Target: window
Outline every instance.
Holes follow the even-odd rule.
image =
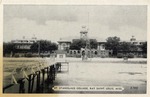
[[[72,51],[70,51],[70,54],[72,54]]]
[[[80,51],[77,52],[80,53]]]
[[[95,51],[95,55],[97,55],[97,51]]]
[[[59,58],[63,58],[63,55],[59,55]]]
[[[69,50],[67,50],[67,53],[69,53]]]
[[[64,43],[61,45],[64,47],[67,45]]]
[[[84,56],[85,55],[85,51],[82,51],[82,55]]]

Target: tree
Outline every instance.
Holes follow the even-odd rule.
[[[48,51],[52,52],[53,50],[57,50],[58,47],[56,43],[51,43],[53,42],[45,40],[41,40],[39,41],[38,41],[32,44],[30,48],[32,52],[40,52],[38,51],[43,52]]]
[[[58,47],[56,43],[51,43],[48,47],[48,49],[51,53],[53,50],[57,50],[58,48]]]
[[[143,52],[143,53],[147,54],[147,42],[144,42],[141,47]]]
[[[130,51],[138,51],[138,46],[133,44],[131,44],[130,47]]]
[[[37,42],[36,42],[32,44],[30,48],[31,52],[35,52],[33,53],[38,52],[39,43]]]
[[[96,39],[90,39],[90,43],[91,49],[97,49],[98,44]]]
[[[113,50],[113,55],[116,56],[119,49],[119,46],[120,38],[115,36],[113,37],[108,37],[106,41],[107,41],[105,45],[106,45],[106,49],[111,50]]]
[[[70,45],[70,49],[73,50],[80,50],[81,48],[85,48],[86,44],[86,41],[82,39],[74,39],[72,44]]]
[[[81,39],[74,39],[71,45],[70,44],[70,49],[75,50],[80,50],[81,48],[85,48],[86,46],[86,44],[87,40]],[[90,48],[93,49],[97,49],[97,40],[95,39],[91,39],[89,40],[90,46]]]
[[[12,54],[12,57],[13,55],[16,51],[15,44],[11,43],[12,42],[6,43],[4,41],[3,46],[3,56],[5,56],[5,54]]]
[[[127,42],[120,42],[118,50],[121,51],[127,52],[130,51],[131,47],[131,44]]]
[[[129,42],[120,42],[118,50],[124,52],[126,54],[130,52],[137,51],[138,50],[137,46]]]

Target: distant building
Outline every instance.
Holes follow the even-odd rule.
[[[58,50],[54,53],[56,53],[56,58],[57,62],[65,62],[66,60],[66,51],[62,50]]]
[[[133,45],[139,46],[143,45],[146,41],[140,40],[136,40],[136,39],[133,35],[131,39],[130,38],[130,43],[135,44]]]
[[[118,51],[118,54],[120,54],[120,53],[125,55],[128,54],[133,54],[135,58],[136,57],[143,57],[143,51],[141,47],[146,41],[140,40],[136,40],[136,39],[133,35],[129,41],[122,41],[119,43],[125,42],[130,43],[136,46],[137,50],[127,51]]]
[[[105,45],[106,41],[101,42],[103,41],[98,42],[98,44],[97,49],[91,49],[90,44],[90,40],[91,40],[88,36],[88,28],[87,30],[86,26],[82,26],[82,28],[80,32],[80,39],[82,39],[86,41],[86,45],[85,48],[80,49],[82,50],[71,50],[70,47],[71,43],[76,40],[80,40],[78,39],[72,39],[72,41],[60,39],[58,42],[59,43],[58,48],[58,50],[63,50],[67,51],[67,56],[72,57],[81,57],[85,52],[87,56],[90,57],[108,57],[110,52],[110,51],[105,49]],[[94,40],[96,39],[91,39]]]
[[[65,40],[60,39],[58,42],[59,43],[58,48],[60,50],[69,50],[71,43],[71,41]]]
[[[34,35],[31,39],[23,37],[22,39],[18,39],[10,41],[14,44],[15,44],[15,46],[18,52],[28,52],[29,51],[32,44],[38,41],[37,40],[37,39]]]

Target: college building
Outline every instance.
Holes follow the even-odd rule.
[[[39,40],[36,39],[38,38],[34,36],[31,38],[26,38],[24,35],[22,39],[20,39],[12,40],[11,43],[15,44],[15,49],[16,47],[17,51],[21,53],[21,52],[24,53],[28,53],[30,50],[31,45]]]
[[[64,39],[60,39],[58,42],[58,50],[60,50],[67,51],[66,55],[69,57],[80,57],[84,54],[82,53],[86,53],[88,57],[109,57],[109,53],[110,54],[113,52],[109,50],[107,50],[105,49],[105,45],[106,41],[97,41],[98,45],[97,43],[97,48],[95,49],[90,48],[90,47],[88,48],[84,47],[86,48],[82,48],[79,50],[74,50],[76,49],[72,50],[71,51],[70,46],[73,41],[78,40],[78,39],[72,39],[72,41]],[[88,29],[84,26],[83,26],[81,31],[80,32],[80,37],[79,39],[82,39],[86,41],[86,46],[90,45],[89,41],[91,40],[88,36]],[[95,40],[94,38],[93,40]]]
[[[113,51],[111,50],[109,50],[105,48],[106,40],[99,40],[93,39],[88,36],[88,28],[87,30],[86,26],[82,26],[82,28],[80,32],[79,31],[80,37],[75,39],[69,40],[61,38],[61,39],[57,41],[58,43],[58,50],[53,52],[56,53],[54,54],[59,53],[61,54],[63,51],[63,55],[64,54],[68,57],[77,57],[81,58],[83,55],[87,55],[86,56],[91,58],[96,57],[109,57],[113,55]],[[31,45],[36,42],[40,40],[36,38],[38,37],[33,36],[32,38],[28,38],[24,37],[21,39],[12,40],[11,43],[15,44],[16,51],[18,51],[15,53],[19,53],[19,55],[27,53],[31,53]],[[124,41],[120,41],[120,43],[126,42],[132,44],[138,48],[137,50],[127,51],[117,51],[118,54],[123,54],[130,53],[134,54],[135,57],[142,57],[144,53],[143,52],[142,48],[140,47],[147,41],[142,41],[136,40],[136,39],[133,35],[130,40]],[[72,43],[77,40],[82,40],[86,41],[86,46],[80,49],[72,49],[70,48]],[[92,40],[96,40],[97,45],[96,48],[91,48],[90,41]],[[38,56],[38,53],[37,54]],[[50,56],[50,53],[49,54]]]
[[[68,40],[64,39],[60,39],[58,42],[58,50],[62,51],[66,51],[67,53],[65,54],[69,57],[82,57],[83,53],[87,53],[85,54],[89,57],[108,57],[112,55],[113,53],[113,51],[112,50],[108,50],[105,48],[106,40],[101,40],[99,41],[98,39],[97,43],[97,47],[98,48],[94,49],[89,48],[91,49],[84,47],[86,48],[81,48],[80,50],[72,49],[74,50],[70,49],[70,47],[74,40],[79,40],[77,39]],[[141,57],[143,56],[143,52],[141,48],[141,46],[147,41],[144,41],[140,40],[142,41],[136,40],[136,39],[133,35],[130,40],[124,41],[120,41],[120,44],[124,42],[125,42],[135,45],[137,48],[137,50],[129,51],[118,51],[118,54],[123,54],[127,53],[130,54],[128,53],[132,54],[130,53],[134,54],[134,57]],[[81,31],[80,32],[80,37],[79,39],[87,40],[85,41],[87,42],[86,45],[89,45],[89,41],[92,39],[88,37],[88,28],[87,30],[85,26],[83,26]]]

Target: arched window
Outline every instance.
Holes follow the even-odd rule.
[[[76,54],[76,51],[74,51],[74,54]]]
[[[72,54],[72,51],[70,51],[70,54]]]
[[[82,51],[82,55],[84,56],[85,55],[85,51]]]
[[[97,55],[97,51],[95,51],[95,55]]]
[[[80,51],[77,52],[80,53]]]

